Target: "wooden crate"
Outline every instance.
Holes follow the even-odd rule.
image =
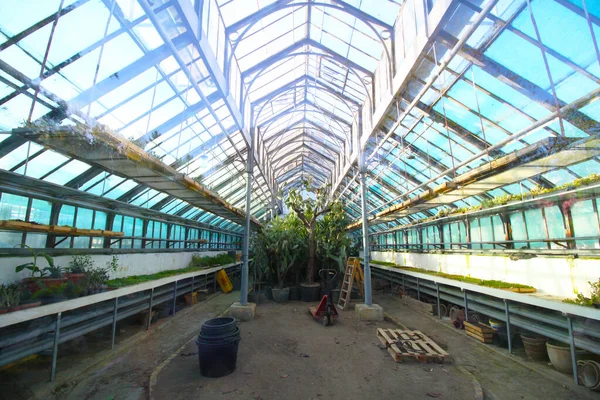
[[[488,344],[493,343],[494,338],[495,330],[488,326],[484,324],[480,323],[472,323],[465,321],[464,324],[467,335],[474,338],[483,343],[487,343]]]
[[[395,362],[402,362],[405,357],[414,358],[421,362],[439,361],[443,363],[449,355],[431,339],[419,331],[415,331],[394,329],[385,329],[377,328],[377,336],[381,343],[385,346]]]

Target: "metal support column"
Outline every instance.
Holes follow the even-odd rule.
[[[250,140],[248,153],[246,170],[247,174],[246,199],[246,216],[244,230],[242,255],[243,261],[241,276],[241,285],[240,304],[245,306],[248,302],[248,297],[249,255],[249,249],[250,229],[251,219],[252,181],[254,165],[254,157],[252,157],[254,144],[254,127],[251,125],[250,132]]]
[[[112,329],[111,346],[111,350],[114,349],[115,345],[116,329],[117,318],[118,306],[118,302],[119,298],[117,296],[115,299],[114,305],[113,316]]]
[[[437,305],[438,315],[439,319],[442,319],[442,316],[440,306],[440,292],[439,283],[436,283],[436,291]]]
[[[175,281],[174,287],[173,298],[173,304],[172,302],[173,308],[173,316],[177,315],[176,314],[176,301],[177,295],[178,281]]]
[[[58,312],[56,321],[55,326],[55,330],[53,350],[51,373],[50,382],[54,381],[56,373],[56,368],[58,352],[58,348],[60,337],[60,328],[62,312]]]
[[[505,310],[506,330],[507,334],[508,350],[511,355],[512,353],[512,342],[511,333],[510,320],[509,307],[509,303],[505,298],[504,300]]]
[[[359,166],[361,198],[362,223],[363,231],[364,273],[364,285],[365,303],[368,307],[372,305],[371,281],[370,260],[370,250],[368,220],[367,200],[366,195],[366,175],[367,173],[365,165],[365,153],[361,148],[359,158]]]
[[[419,278],[416,278],[417,294],[417,300],[420,301],[420,285]]]
[[[154,292],[154,288],[152,288],[151,291],[149,303],[148,316],[147,321],[147,325],[146,329],[149,330],[151,322],[152,316],[152,307]]]
[[[573,330],[573,324],[571,316],[567,314],[567,323],[568,327],[569,339],[571,358],[573,373],[574,381],[576,385],[579,385],[578,372],[578,367],[576,357],[576,353],[575,340]]]
[[[468,291],[463,289],[464,301],[465,320],[465,321],[469,321],[468,303],[467,292]]]

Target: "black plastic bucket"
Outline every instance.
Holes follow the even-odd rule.
[[[196,344],[198,349],[200,372],[202,376],[209,377],[219,377],[227,375],[234,371],[236,367],[238,348],[240,340],[240,330],[237,326],[235,318],[229,317],[221,317],[209,320],[204,323],[201,331],[196,339]]]

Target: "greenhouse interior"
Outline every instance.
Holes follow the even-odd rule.
[[[596,0],[0,0],[0,399],[187,399],[193,396],[214,399],[380,399],[384,398],[507,399],[599,399],[600,377],[600,2]]]

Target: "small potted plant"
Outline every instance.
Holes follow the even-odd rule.
[[[94,262],[90,255],[75,255],[70,263],[65,275],[67,279],[77,285],[84,283],[86,276],[86,271],[94,267]]]
[[[87,287],[89,294],[95,294],[100,293],[103,288],[105,284],[109,279],[108,270],[105,268],[98,267],[96,268],[91,268],[87,270],[85,283]]]
[[[20,300],[21,294],[21,290],[18,284],[0,284],[0,314],[4,314],[11,311],[14,307],[18,306]]]
[[[33,293],[39,290],[41,279],[46,273],[45,269],[40,268],[38,264],[38,257],[42,257],[46,259],[47,263],[53,267],[54,262],[53,258],[47,254],[42,252],[36,252],[30,247],[23,244],[19,246],[28,249],[31,253],[33,260],[29,262],[19,265],[15,267],[15,272],[19,273],[20,272],[26,269],[31,272],[31,276],[28,278],[26,278],[21,281],[25,287],[28,292]]]
[[[54,264],[54,262],[50,263],[49,261],[49,266],[42,270],[47,274],[42,277],[42,281],[45,286],[49,288],[57,287],[62,285],[66,283],[67,279],[63,274],[66,270],[62,267]]]

